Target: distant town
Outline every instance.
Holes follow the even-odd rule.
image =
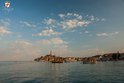
[[[50,53],[44,56],[42,56],[38,58],[34,59],[34,61],[41,62],[43,61],[44,62],[58,63],[62,63],[66,62],[64,63],[73,62],[79,62],[79,61],[84,63],[85,64],[96,64],[98,62],[113,61],[117,61],[124,60],[124,53],[119,53],[119,51],[116,53],[108,53],[101,55],[97,55],[89,57],[66,57],[54,56],[56,55],[52,54],[52,51],[50,51]]]

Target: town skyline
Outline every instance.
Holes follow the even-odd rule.
[[[110,53],[119,51],[120,52],[124,52],[124,44],[123,46],[124,38],[123,39],[124,31],[124,0],[106,0],[102,1],[96,0],[54,0],[51,1],[47,0],[32,0],[28,1],[22,0],[9,0],[7,1],[11,3],[9,8],[6,8],[5,5],[6,0],[1,0],[0,3],[0,44],[1,42],[0,49],[0,61],[11,61],[28,60],[32,60],[37,57],[42,56],[46,54],[51,50],[58,56],[66,57],[65,56],[87,57],[95,55],[100,54]]]

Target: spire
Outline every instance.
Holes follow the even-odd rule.
[[[50,55],[52,55],[52,49],[50,52]]]

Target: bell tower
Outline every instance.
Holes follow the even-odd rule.
[[[52,49],[50,52],[50,55],[52,55]]]

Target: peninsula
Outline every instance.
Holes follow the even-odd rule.
[[[66,57],[54,56],[56,55],[52,54],[52,51],[50,51],[50,53],[44,56],[42,56],[38,58],[34,59],[34,61],[41,62],[42,61],[54,63],[58,63],[71,62],[79,62],[79,61],[84,63],[85,64],[89,63],[93,63],[93,64],[98,62],[111,61],[115,61],[124,60],[124,53],[118,53],[120,52],[114,53],[108,53],[101,55],[97,55],[89,57]]]

